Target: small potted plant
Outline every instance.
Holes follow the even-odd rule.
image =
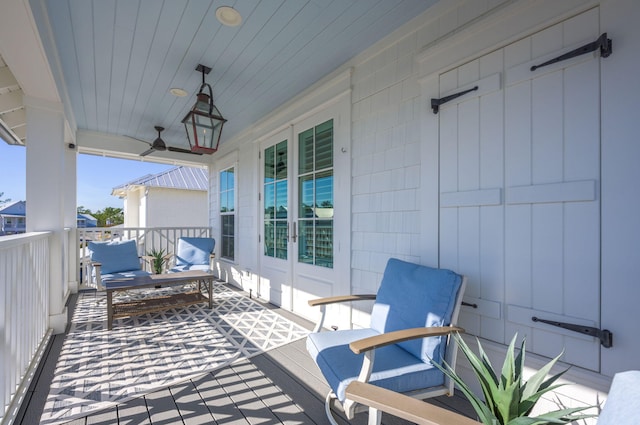
[[[480,422],[486,425],[531,425],[566,424],[577,420],[597,416],[590,414],[580,413],[594,406],[560,409],[533,417],[529,416],[539,399],[546,393],[559,387],[564,384],[554,384],[567,370],[545,379],[550,370],[560,357],[562,353],[553,359],[525,381],[523,376],[525,353],[525,340],[522,341],[519,353],[515,354],[516,333],[509,346],[500,374],[496,373],[479,341],[478,346],[479,355],[475,354],[458,333],[454,335],[462,352],[469,362],[481,386],[484,400],[472,392],[468,385],[462,380],[450,366],[445,363],[443,367],[436,364],[442,371],[453,379],[461,391],[470,402],[476,413]]]
[[[147,252],[147,257],[150,261],[152,270],[154,274],[161,274],[164,270],[164,266],[167,260],[164,249],[156,250],[155,248]]]

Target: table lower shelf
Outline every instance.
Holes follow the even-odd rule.
[[[199,292],[189,292],[185,293],[179,293],[156,297],[146,298],[132,301],[116,303],[112,304],[113,319],[123,317],[134,316],[168,310],[172,308],[182,307],[205,302],[210,302],[208,297]]]

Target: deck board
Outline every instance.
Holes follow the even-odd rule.
[[[306,341],[301,339],[248,359],[239,360],[231,365],[126,402],[92,415],[69,422],[64,425],[87,425],[91,424],[118,425],[153,425],[180,424],[191,425],[218,424],[223,425],[280,424],[292,425],[307,424],[326,424],[324,400],[329,388],[317,367],[306,351]],[[28,398],[22,406],[16,424],[33,425],[39,422],[63,340],[63,335],[58,335],[51,339],[48,356],[39,369],[39,375],[30,388]],[[468,402],[458,393],[455,397],[439,397],[429,402],[470,416],[474,413]],[[351,421],[347,422],[341,409],[335,408],[339,424],[366,425],[368,413],[360,413]],[[313,324],[273,305],[265,305],[309,330]],[[405,425],[410,423],[389,415],[383,415],[383,425]],[[76,302],[72,298],[70,307]]]
[[[119,423],[126,424],[151,425],[147,405],[145,399],[141,397],[139,398],[135,398],[117,406]]]

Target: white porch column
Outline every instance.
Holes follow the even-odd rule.
[[[57,334],[64,332],[67,322],[67,311],[65,304],[69,293],[67,277],[67,255],[64,244],[65,204],[72,201],[75,209],[75,196],[68,200],[67,194],[75,191],[75,182],[69,187],[67,167],[75,167],[75,160],[71,160],[68,154],[64,136],[65,122],[63,104],[25,96],[24,101],[26,112],[26,231],[53,231],[50,248],[50,262],[49,285],[50,289],[49,310],[50,308],[49,325]]]
[[[64,142],[64,154],[65,172],[63,188],[64,192],[64,228],[70,229],[68,235],[68,249],[64,251],[67,255],[66,262],[69,271],[66,274],[68,288],[73,293],[78,293],[80,267],[78,263],[77,228],[77,149],[75,146],[75,140],[70,140],[70,135],[66,135]]]

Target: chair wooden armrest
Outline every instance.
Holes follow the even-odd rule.
[[[355,381],[349,384],[346,389],[346,397],[358,403],[368,406],[372,409],[385,412],[420,425],[477,425],[481,423],[462,415],[405,395],[366,383]],[[378,413],[370,410],[370,417]]]
[[[351,301],[370,300],[376,300],[376,294],[361,294],[359,295],[345,295],[329,297],[314,299],[308,301],[309,306],[319,306],[337,303],[347,302]]]
[[[320,308],[321,316],[315,327],[312,332],[319,332],[322,328],[325,319],[326,313],[326,305],[353,301],[372,300],[376,299],[376,294],[361,294],[359,295],[355,294],[353,295],[345,295],[321,298],[310,300],[308,302],[309,306],[319,306]]]
[[[455,326],[446,326],[444,327],[427,327],[413,328],[390,332],[385,333],[351,342],[349,345],[352,351],[356,354],[360,354],[367,351],[388,345],[397,343],[413,339],[445,335],[455,332],[465,333],[465,329]]]

